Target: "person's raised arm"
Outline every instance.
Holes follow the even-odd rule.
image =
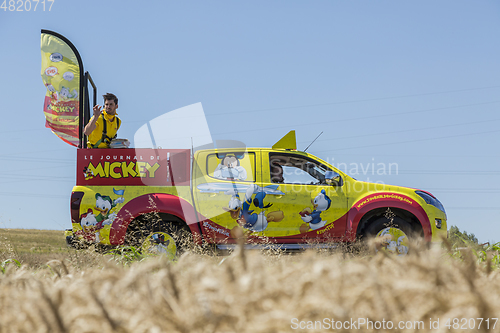
[[[93,108],[94,115],[90,122],[85,126],[84,130],[84,134],[88,136],[89,135],[96,129],[96,124],[97,120],[101,114],[101,108],[99,105],[95,105]]]

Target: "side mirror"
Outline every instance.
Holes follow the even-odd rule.
[[[335,186],[340,186],[341,184],[341,179],[340,175],[336,172],[332,171],[327,171],[325,175],[325,181],[328,185]]]

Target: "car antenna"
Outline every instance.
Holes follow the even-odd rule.
[[[323,130],[309,145],[305,148],[304,152],[308,151],[307,150],[319,137],[320,136],[323,134]]]

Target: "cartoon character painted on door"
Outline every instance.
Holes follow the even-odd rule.
[[[322,219],[321,213],[329,209],[331,205],[331,199],[327,195],[323,188],[320,193],[312,200],[313,208],[307,207],[302,210],[299,214],[301,218],[305,223],[300,228],[300,232],[304,233],[310,230],[316,230],[320,228],[324,227],[327,221]]]
[[[236,220],[239,226],[249,232],[261,232],[265,230],[270,222],[279,222],[283,220],[284,214],[282,210],[277,210],[267,213],[264,209],[270,208],[273,204],[265,204],[266,193],[265,189],[257,185],[253,184],[248,187],[245,193],[245,197],[243,201],[241,201],[238,193],[234,193],[228,204],[228,208],[222,207],[225,211],[229,212],[232,219]],[[231,230],[232,238],[236,238],[238,226]],[[257,214],[253,208],[258,208],[262,210]]]

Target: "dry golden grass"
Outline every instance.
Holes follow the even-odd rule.
[[[45,230],[25,229],[10,229],[0,228],[0,244],[8,245],[12,246],[12,249],[18,253],[49,253],[60,252],[66,249],[66,245],[64,235],[64,231]]]
[[[0,332],[247,332],[332,331],[327,325],[330,320],[356,322],[361,317],[375,322],[390,321],[395,325],[393,330],[376,329],[365,326],[335,331],[384,332],[455,332],[500,331],[500,323],[491,331],[500,310],[500,272],[487,265],[477,265],[475,256],[468,252],[463,252],[463,262],[452,257],[449,253],[439,249],[427,250],[423,249],[405,257],[394,257],[379,253],[373,256],[311,251],[296,255],[250,251],[238,251],[225,258],[200,254],[186,253],[174,264],[160,257],[153,257],[124,266],[122,261],[87,251],[78,252],[78,257],[71,256],[58,260],[51,260],[46,269],[8,264],[4,274],[0,273]],[[485,320],[477,330],[479,320],[475,320],[475,329],[459,329],[445,327],[448,318],[490,318],[488,331]],[[399,322],[416,324],[422,322],[418,328],[396,329]],[[435,321],[439,319],[439,329],[430,329],[429,318]],[[307,329],[292,329],[300,324]]]
[[[57,260],[69,262],[76,268],[86,268],[91,267],[102,260],[94,251],[77,251],[66,246],[64,235],[64,231],[25,229],[4,229],[0,228],[0,262],[10,259],[14,259],[23,264],[26,268],[35,269],[42,269],[49,267],[45,264],[51,260]]]

